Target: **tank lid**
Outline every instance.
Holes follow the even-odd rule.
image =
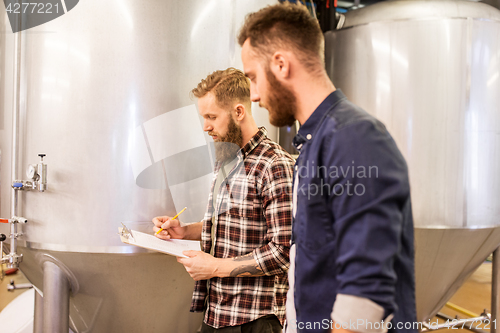
[[[400,20],[412,19],[443,18],[467,18],[491,20],[500,22],[500,11],[494,7],[487,4],[471,1],[449,0],[391,0],[381,2],[356,10],[345,13],[345,21],[342,28],[345,28],[374,22]]]

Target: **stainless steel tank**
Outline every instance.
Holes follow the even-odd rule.
[[[416,232],[416,263],[417,309],[419,321],[430,319],[454,293],[465,280],[500,243],[500,166],[500,11],[485,4],[463,1],[438,1],[386,1],[347,13],[341,22],[343,26],[338,30],[326,33],[326,68],[334,84],[344,92],[348,98],[385,123],[409,164],[413,210]]]
[[[132,229],[152,231],[150,222],[153,216],[174,214],[187,205],[188,209],[180,218],[185,222],[199,221],[203,217],[211,175],[209,137],[203,132],[194,101],[188,92],[211,71],[231,66],[242,68],[236,36],[246,14],[274,2],[269,0],[249,1],[155,1],[141,2],[129,0],[104,1],[85,0],[57,19],[16,34],[11,33],[4,6],[0,6],[0,171],[0,217],[11,218],[13,175],[25,180],[28,163],[38,163],[40,153],[46,154],[48,188],[45,192],[19,191],[18,215],[28,218],[28,223],[22,226],[23,237],[19,239],[19,251],[25,255],[20,268],[39,290],[43,292],[42,265],[49,259],[63,264],[74,277],[70,308],[70,325],[74,332],[195,332],[201,324],[201,316],[188,313],[193,281],[174,257],[149,252],[121,243],[117,231],[122,222]],[[12,170],[13,150],[13,116],[17,104],[19,108],[19,133],[17,170]],[[267,125],[271,138],[276,139],[277,131],[268,124],[267,112],[254,107],[254,115],[259,125]],[[9,233],[5,225],[0,225],[0,232]]]

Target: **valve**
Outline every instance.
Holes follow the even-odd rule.
[[[26,223],[28,222],[26,218],[22,217],[13,216],[11,219],[1,219],[0,217],[0,223]]]
[[[47,188],[47,164],[43,163],[43,159],[47,154],[37,154],[41,158],[40,163],[36,164],[29,164],[26,171],[26,176],[30,179],[25,181],[21,180],[14,180],[11,187],[15,190],[37,190],[43,193]]]
[[[11,238],[11,250],[9,254],[4,255],[3,250],[3,241],[7,238],[2,233],[0,238],[3,239],[0,243],[0,264],[7,264],[7,268],[18,268],[23,259],[23,255],[17,253],[17,239],[23,234],[17,232],[17,224],[22,223],[28,223],[27,219],[23,217],[14,216],[10,219],[0,219],[0,223],[11,223],[11,232],[9,237]]]
[[[10,283],[7,288],[7,291],[11,292],[15,290],[22,289],[29,289],[33,288],[33,285],[31,283],[27,283],[19,284],[16,285],[14,280],[10,280]]]

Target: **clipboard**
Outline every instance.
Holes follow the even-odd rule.
[[[201,251],[200,241],[174,239],[168,240],[163,240],[158,238],[153,235],[129,229],[122,223],[122,227],[117,228],[122,242],[128,244],[159,252],[160,252],[178,257],[188,258],[181,252],[190,250]]]

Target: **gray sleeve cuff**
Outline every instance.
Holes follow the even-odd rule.
[[[336,328],[342,328],[356,332],[367,333],[383,333],[387,332],[388,327],[387,327],[393,316],[392,314],[385,319],[383,319],[384,313],[384,308],[369,299],[351,295],[338,294],[336,298],[331,316]]]

